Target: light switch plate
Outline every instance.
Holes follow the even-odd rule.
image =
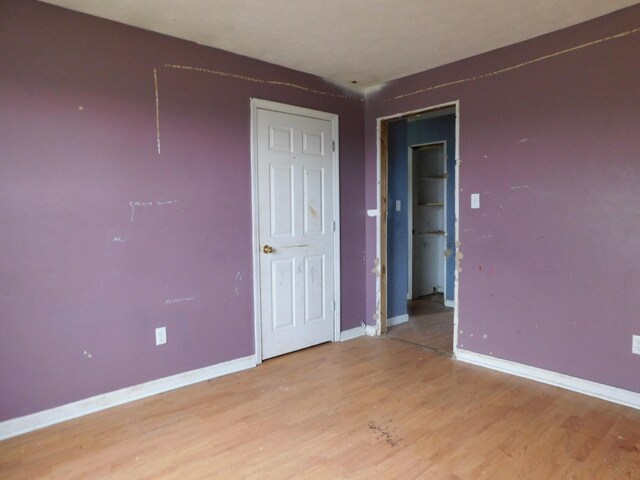
[[[396,200],[395,205],[396,212],[400,212],[401,210],[401,200]]]
[[[474,209],[479,209],[480,207],[480,194],[478,193],[472,193],[471,196],[471,208]]]
[[[632,338],[632,353],[640,355],[640,335],[633,335]]]

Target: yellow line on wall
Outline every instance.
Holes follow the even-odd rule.
[[[401,99],[410,96],[450,86],[473,81],[493,76],[517,69],[552,58],[605,42],[621,38],[636,33],[640,31],[640,27],[634,29],[608,36],[553,53],[549,54],[491,72],[444,83],[424,88],[410,92],[398,95],[394,97],[384,100],[386,102]]]

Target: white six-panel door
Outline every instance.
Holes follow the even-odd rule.
[[[259,285],[262,360],[334,339],[334,229],[333,126],[330,120],[258,108],[255,129],[257,168]]]

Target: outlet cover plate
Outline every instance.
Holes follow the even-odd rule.
[[[632,338],[632,353],[640,355],[640,335],[633,335]]]
[[[166,327],[159,327],[155,329],[156,346],[166,344],[167,342],[167,334]]]

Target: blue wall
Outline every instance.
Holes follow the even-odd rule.
[[[389,201],[387,245],[388,270],[388,318],[407,314],[408,270],[408,146],[443,141],[447,141],[447,171],[449,175],[447,181],[447,231],[446,248],[455,252],[455,160],[456,156],[455,146],[455,114],[409,122],[405,119],[388,123],[388,147]],[[454,301],[454,283],[455,253],[451,254],[446,261],[447,277],[447,300]],[[396,200],[401,200],[401,212],[396,211]]]
[[[407,313],[408,269],[408,219],[407,215],[408,203],[408,123],[405,119],[388,123],[388,191],[387,250],[387,313],[389,319]],[[396,200],[401,200],[401,211],[397,213],[395,208]]]

